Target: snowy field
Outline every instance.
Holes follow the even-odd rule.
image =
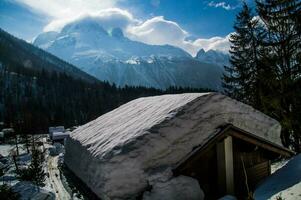
[[[16,146],[12,144],[1,144],[0,147],[0,154],[5,157],[6,157],[7,155],[8,157],[11,152],[12,151],[16,149]],[[23,144],[19,144],[18,146],[19,150],[19,153],[22,154],[26,152],[26,149]]]
[[[255,194],[255,200],[276,200],[280,199],[291,200],[301,200],[301,153],[287,162],[279,162],[275,164],[273,168],[282,167],[277,170],[269,177],[256,189]]]
[[[28,181],[21,181],[17,179],[16,168],[12,158],[12,152],[16,152],[16,148],[15,144],[0,144],[0,153],[3,157],[0,159],[0,163],[4,174],[1,178],[0,184],[6,184],[10,186],[13,190],[21,195],[20,200],[26,200],[30,199],[35,200],[49,199],[47,200],[55,199],[52,190],[47,187],[47,178],[46,181],[46,187],[38,187],[34,185]],[[16,158],[19,168],[23,168],[29,165],[31,161],[31,154],[28,154],[25,146],[23,143],[19,143],[18,146],[19,154]],[[45,162],[45,171],[47,171],[47,166]],[[48,157],[47,152],[45,157]],[[42,146],[39,147],[43,149]]]
[[[0,147],[0,154],[5,157],[9,155],[9,152],[15,147],[9,144],[1,144]]]

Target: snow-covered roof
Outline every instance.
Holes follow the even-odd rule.
[[[68,132],[53,132],[53,136],[64,135],[69,135],[70,133],[70,131],[66,131]]]
[[[238,120],[248,120],[236,125],[244,130],[241,124],[252,127],[257,127],[258,134],[263,138],[281,145],[279,134],[280,134],[280,126],[278,122],[246,105],[217,93],[185,93],[187,94],[166,95],[141,98],[132,101],[78,128],[71,133],[71,137],[81,142],[82,146],[88,146],[93,154],[99,155],[122,146],[138,138],[151,133],[154,126],[158,126],[160,123],[165,122],[183,114],[184,108],[193,107],[193,103],[199,101],[205,101],[203,105],[199,105],[200,110],[202,106],[207,104],[206,112],[212,112],[212,115],[228,114],[230,117],[216,126],[224,125],[222,123],[235,123],[235,115],[245,116],[247,114],[249,118],[244,117]],[[213,131],[204,134],[212,134],[217,131]],[[246,129],[255,134],[253,130]],[[212,99],[211,96],[218,97]],[[231,112],[233,115],[231,120]],[[211,104],[212,109],[209,108]],[[275,138],[275,132],[277,136]]]
[[[52,140],[58,140],[63,139],[69,136],[70,132],[71,131],[66,131],[68,132],[53,132],[52,135]]]
[[[168,180],[172,175],[172,170],[195,149],[203,146],[221,131],[221,126],[229,124],[265,140],[281,145],[280,138],[281,126],[277,121],[256,110],[249,106],[217,93],[185,93],[187,94],[166,95],[142,98],[134,100],[74,130],[67,139],[65,145],[66,152],[65,157],[65,163],[94,192],[103,199],[125,199],[139,194],[150,185],[163,179]]]

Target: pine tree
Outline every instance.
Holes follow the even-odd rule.
[[[274,66],[273,73],[276,77],[274,82],[271,83],[274,87],[265,104],[264,109],[273,117],[280,121],[282,125],[282,140],[285,146],[293,145],[293,147],[296,151],[300,151],[301,135],[301,126],[299,122],[301,119],[300,114],[300,95],[295,92],[300,91],[300,78],[301,74],[300,59],[300,26],[301,0],[266,0],[264,1],[257,1],[257,7],[259,15],[265,25],[266,37],[262,43],[264,44],[266,49],[269,49],[268,55],[270,63],[269,64]]]
[[[256,105],[259,104],[258,96],[259,90],[258,92],[259,87],[258,86],[260,79],[258,79],[259,65],[259,52],[258,45],[259,37],[261,37],[260,30],[259,22],[258,21],[251,12],[250,8],[244,2],[242,10],[236,17],[236,21],[234,25],[235,33],[231,35],[230,40],[231,44],[230,55],[230,66],[225,66],[226,73],[224,74],[223,81],[226,92],[228,95],[239,100],[252,105]]]
[[[301,36],[301,0],[262,0],[257,2],[257,11],[260,17],[255,20],[248,6],[244,3],[242,10],[237,16],[234,28],[236,32],[230,37],[231,47],[230,51],[231,57],[230,61],[231,66],[225,67],[226,73],[224,76],[224,86],[227,94],[237,99],[249,104],[271,116],[281,122],[282,128],[281,138],[284,145],[293,147],[295,151],[301,152],[301,126],[300,122],[301,118],[301,68],[300,64],[301,58],[301,44],[300,40]]]
[[[43,164],[44,166],[44,153],[37,149],[33,149],[32,154],[32,159],[31,164],[29,168],[31,170],[33,178],[32,176],[32,182],[39,186],[44,186],[45,176],[46,175],[44,169]]]
[[[32,158],[31,163],[27,169],[25,169],[19,170],[18,174],[18,178],[21,180],[34,182],[33,183],[38,186],[42,186],[46,185],[44,183],[46,176],[46,174],[44,170],[44,153],[39,150],[36,148],[32,148]]]

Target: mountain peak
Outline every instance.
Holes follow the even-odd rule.
[[[34,45],[39,46],[48,47],[44,45],[48,45],[49,43],[50,42],[56,39],[57,35],[59,34],[58,32],[50,31],[51,32],[46,32],[42,33],[35,38],[33,42]]]
[[[206,54],[205,50],[203,48],[201,49],[197,52],[196,58],[198,58],[204,55],[205,54]]]
[[[222,67],[226,66],[224,65],[229,65],[229,55],[224,53],[220,51],[209,49],[211,50],[205,51],[204,49],[200,49],[197,54],[195,58],[200,61],[202,62],[214,64],[218,65]]]

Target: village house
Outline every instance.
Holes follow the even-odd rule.
[[[63,126],[58,126],[54,127],[49,127],[49,135],[50,139],[52,139],[53,133],[58,132],[65,132],[65,127]]]
[[[70,131],[65,131],[67,132],[53,132],[52,137],[52,142],[59,142],[63,144],[64,144],[65,139],[68,137],[69,137]]]
[[[2,141],[6,140],[5,139],[13,137],[15,134],[15,132],[13,128],[3,128],[1,132],[0,133],[1,142]]]
[[[55,127],[49,127],[49,138],[50,138],[52,142],[59,142],[63,144],[66,138],[69,136],[70,132],[70,131],[67,130],[66,131],[64,126],[59,126]]]
[[[163,199],[216,199],[228,194],[233,195],[241,199],[254,189],[256,185],[271,173],[271,161],[281,156],[287,157],[294,153],[283,147],[280,138],[281,126],[277,121],[256,110],[249,106],[218,93],[190,93],[188,94],[164,95],[136,99],[78,128],[72,132],[66,142],[65,162],[69,169],[77,176],[97,195],[103,199],[133,199],[138,198],[146,200]]]

